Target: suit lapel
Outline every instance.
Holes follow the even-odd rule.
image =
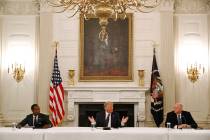
[[[106,118],[106,112],[103,112],[103,118],[102,116],[103,120],[104,122]]]
[[[33,114],[31,114],[28,121],[29,121],[30,124],[27,125],[32,126],[33,126]]]
[[[114,119],[115,115],[112,111],[111,116],[111,126],[114,126]]]
[[[105,119],[106,115],[105,111],[103,112],[101,118],[102,116],[101,121],[102,124],[100,125],[103,125],[104,128],[106,124]]]
[[[173,116],[175,125],[179,124],[178,123],[177,116],[175,112],[173,112]]]

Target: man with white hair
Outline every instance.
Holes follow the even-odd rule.
[[[174,111],[167,113],[167,117],[166,119],[165,126],[167,126],[167,123],[170,123],[170,127],[172,128],[176,128],[180,129],[185,128],[196,128],[198,127],[196,122],[194,121],[193,117],[192,117],[190,112],[184,111],[183,110],[183,105],[180,103],[176,103],[174,106]]]

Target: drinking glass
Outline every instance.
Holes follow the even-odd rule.
[[[171,123],[169,122],[167,122],[166,125],[169,130],[171,127]]]
[[[15,122],[13,122],[12,125],[12,130],[16,130],[17,123]]]

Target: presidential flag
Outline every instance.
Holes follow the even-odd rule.
[[[162,81],[161,81],[159,72],[157,64],[155,52],[155,47],[154,50],[152,66],[151,81],[150,89],[151,97],[151,112],[152,114],[157,127],[160,127],[160,125],[163,121],[164,116],[163,107],[163,86]]]
[[[53,70],[51,79],[50,84],[50,89],[49,102],[49,106],[51,114],[51,118],[50,118],[53,125],[53,126],[57,126],[63,119],[65,114],[64,107],[64,91],[62,83],[62,79],[60,73],[59,67],[58,65],[57,52],[57,48],[56,48],[54,60]]]

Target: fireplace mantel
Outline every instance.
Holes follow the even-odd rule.
[[[140,125],[142,125],[145,120],[145,93],[148,88],[132,87],[65,87],[64,89],[67,94],[68,98],[67,97],[68,107],[67,119],[74,122],[75,126],[77,125],[78,117],[78,104],[85,103],[102,103],[107,101],[111,101],[117,103],[123,103],[134,104],[135,106],[135,116],[139,116],[134,120],[141,122]]]

